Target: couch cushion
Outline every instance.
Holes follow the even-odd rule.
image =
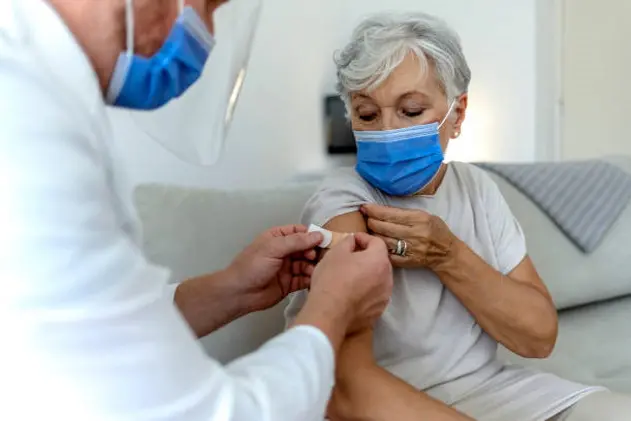
[[[500,356],[508,361],[537,368],[557,374],[563,377],[589,385],[601,385],[622,393],[631,393],[631,296],[561,312],[559,320],[559,335],[556,348],[551,357],[545,360],[527,360],[519,357],[504,349],[500,349]]]
[[[136,209],[142,222],[145,251],[150,259],[172,269],[173,281],[224,268],[246,246],[260,233],[273,226],[298,223],[303,205],[316,187],[309,185],[296,185],[273,190],[251,190],[229,191],[194,189],[160,185],[145,185],[137,188],[134,195]]]
[[[156,185],[139,186],[135,193],[135,204],[143,226],[144,251],[151,261],[172,269],[172,282],[225,268],[239,252],[253,240],[257,234],[273,226],[298,223],[302,207],[314,189],[314,185],[306,184],[285,187],[274,190],[260,190],[229,192],[217,190],[202,190]],[[247,316],[204,339],[204,345],[214,357],[224,362],[251,351],[282,330],[284,323],[282,304],[273,309]]]
[[[584,254],[570,241],[538,207],[506,181],[497,175],[490,173],[491,177],[495,180],[516,217],[522,225],[527,241],[529,253],[552,295],[558,308],[567,308],[627,294],[631,294],[631,249],[630,245],[631,231],[631,205],[626,208],[598,248],[590,254]],[[631,173],[631,159],[623,157],[606,159]]]

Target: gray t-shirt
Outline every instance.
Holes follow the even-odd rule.
[[[394,290],[390,304],[375,328],[374,351],[378,364],[417,388],[446,403],[460,408],[478,420],[492,420],[533,421],[543,414],[550,416],[571,404],[585,391],[585,387],[545,374],[523,369],[506,368],[496,357],[498,344],[477,323],[469,312],[433,272],[425,269],[396,269]],[[357,211],[363,203],[376,203],[400,208],[421,209],[442,218],[457,237],[463,241],[492,267],[504,274],[510,273],[526,256],[526,243],[521,229],[496,185],[484,171],[470,164],[454,162],[449,165],[442,183],[434,196],[393,197],[385,194],[371,186],[352,169],[338,170],[326,179],[304,207],[302,223],[324,225],[336,216]],[[537,396],[518,398],[527,400],[530,414],[497,407],[504,405],[506,399],[515,399],[525,391],[519,388],[522,377],[528,384],[527,389]],[[305,302],[306,292],[301,292],[293,295],[285,316],[291,321]],[[534,385],[531,380],[535,377],[541,378]],[[516,401],[513,408],[524,408]],[[500,383],[505,390],[496,390]]]

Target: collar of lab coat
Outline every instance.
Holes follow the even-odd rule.
[[[81,105],[92,114],[100,114],[104,112],[105,104],[97,76],[87,56],[72,33],[58,14],[47,1],[39,0],[0,0],[3,4],[0,8],[0,35],[7,40],[11,55],[22,54],[26,57],[35,57],[37,66],[46,67],[51,78],[50,83],[62,88],[65,93],[74,95],[72,99],[80,101]]]

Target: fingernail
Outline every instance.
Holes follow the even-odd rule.
[[[322,233],[318,232],[312,232],[310,233],[309,234],[309,239],[312,240],[316,241],[316,240],[320,241],[324,238],[323,237]]]

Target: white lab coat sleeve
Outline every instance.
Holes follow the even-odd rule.
[[[314,328],[296,328],[280,335],[258,351],[225,367],[207,356],[165,289],[168,272],[149,263],[121,225],[120,216],[115,209],[108,165],[94,130],[95,119],[88,107],[77,107],[70,96],[58,91],[53,81],[31,75],[30,69],[0,61],[0,200],[0,281],[0,330],[3,334],[0,363],[1,419],[121,421],[247,421],[305,421],[322,419],[333,383],[334,359],[332,348],[325,336]]]

